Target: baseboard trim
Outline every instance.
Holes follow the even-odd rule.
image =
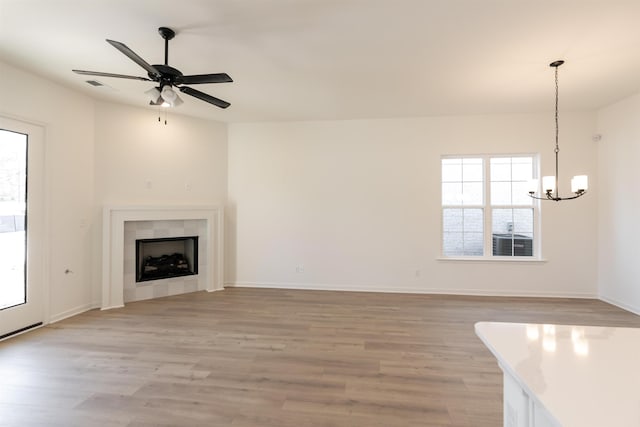
[[[102,310],[109,310],[113,309],[122,308],[126,305],[122,304],[121,305],[117,305],[105,307],[99,307],[101,311]]]
[[[624,310],[628,311],[632,313],[640,316],[640,308],[626,303],[621,302],[613,298],[602,295],[598,295],[599,299],[607,303],[618,307]]]
[[[243,282],[233,282],[231,283],[226,283],[224,287],[253,288],[295,289],[300,290],[321,290],[334,291],[357,292],[401,293],[456,295],[479,296],[516,297],[537,297],[562,298],[598,299],[598,295],[589,293],[551,292],[529,291],[480,290],[472,289],[417,288],[407,288],[399,287],[389,288],[362,286],[350,286],[331,284],[289,283]]]
[[[91,303],[85,304],[63,312],[55,315],[51,316],[48,323],[51,324],[85,312],[98,307]]]

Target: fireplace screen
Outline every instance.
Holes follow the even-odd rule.
[[[183,276],[198,274],[198,236],[188,236],[186,237],[158,238],[154,239],[140,239],[136,240],[136,282],[141,282]]]

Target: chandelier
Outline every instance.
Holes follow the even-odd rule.
[[[571,181],[571,190],[575,195],[567,197],[560,197],[558,187],[559,164],[558,160],[559,154],[559,137],[558,114],[558,67],[565,63],[563,60],[558,60],[551,63],[549,66],[555,68],[555,159],[555,176],[544,176],[542,179],[542,187],[544,195],[540,197],[535,194],[538,188],[538,179],[532,180],[530,185],[529,196],[535,199],[544,200],[549,200],[558,201],[575,199],[585,194],[588,188],[588,179],[587,175],[578,175],[573,177]]]

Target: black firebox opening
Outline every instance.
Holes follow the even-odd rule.
[[[136,282],[141,282],[183,276],[198,274],[198,236],[187,236],[181,237],[146,239],[140,239],[136,240]]]

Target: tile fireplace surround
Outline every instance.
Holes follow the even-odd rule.
[[[204,252],[208,258],[203,264],[207,266],[206,271],[202,273],[204,284],[203,288],[210,292],[224,289],[223,284],[223,211],[221,207],[213,206],[106,206],[103,211],[103,251],[102,292],[101,308],[105,310],[124,306],[125,278],[125,223],[145,221],[185,221],[194,220],[207,224],[203,228],[206,234],[202,239],[206,246]]]

